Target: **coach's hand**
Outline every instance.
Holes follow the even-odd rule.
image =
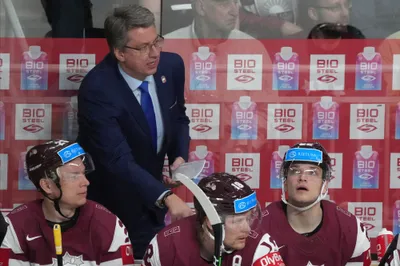
[[[171,216],[171,222],[173,222],[182,218],[193,215],[194,214],[191,208],[183,201],[177,196],[174,194],[169,195],[165,200],[165,204],[168,208]]]
[[[163,181],[166,186],[166,187],[171,188],[175,188],[181,186],[182,184],[181,182],[172,180],[172,178],[165,176],[163,176]],[[172,165],[170,166],[170,170],[173,171],[177,169],[181,164],[185,163],[185,160],[181,157],[177,157],[174,161]]]

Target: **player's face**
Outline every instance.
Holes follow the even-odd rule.
[[[311,18],[318,23],[335,23],[348,24],[350,19],[350,10],[352,6],[351,0],[319,0],[319,5],[312,8],[312,13]]]
[[[164,42],[162,37],[158,35],[155,27],[152,26],[147,28],[139,28],[131,29],[128,33],[128,41],[126,45],[122,50],[116,49],[114,53],[116,57],[120,62],[125,72],[135,78],[143,80],[146,77],[152,75],[156,72],[159,62],[161,48]]]
[[[285,190],[287,191],[288,195],[289,202],[296,206],[301,207],[307,206],[315,201],[320,194],[323,181],[322,179],[323,171],[320,167],[312,164],[291,164],[288,170],[287,178],[285,182]]]
[[[239,7],[238,0],[203,0],[202,3],[203,10],[202,11],[203,17],[208,21],[210,25],[212,25],[216,28],[221,31],[228,32],[232,31],[236,25],[239,13]]]
[[[255,214],[251,211],[242,214],[232,215],[227,215],[224,222],[225,226],[225,234],[224,245],[229,248],[236,250],[240,250],[244,248],[246,243],[246,240],[251,230],[253,219],[253,215]]]
[[[71,208],[76,208],[81,206],[86,203],[87,189],[89,182],[85,175],[85,167],[83,163],[81,158],[77,158],[63,166],[58,169],[58,173],[60,177],[60,182],[62,193],[61,203],[70,207]]]

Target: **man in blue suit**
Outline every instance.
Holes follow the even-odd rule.
[[[185,113],[184,87],[185,79],[184,62],[178,54],[161,52],[163,38],[157,34],[154,16],[148,9],[135,5],[116,9],[105,21],[105,32],[110,52],[100,63],[87,74],[80,87],[78,97],[78,110],[79,132],[78,141],[87,152],[91,153],[96,167],[95,174],[89,177],[91,184],[88,197],[102,204],[119,217],[126,226],[134,249],[135,258],[141,258],[149,242],[164,225],[165,213],[169,210],[174,220],[192,215],[192,210],[178,197],[166,188],[176,185],[172,180],[163,180],[162,171],[165,155],[168,155],[172,170],[187,160],[190,139],[189,134],[189,120]]]

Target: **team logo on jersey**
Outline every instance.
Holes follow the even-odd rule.
[[[277,244],[274,240],[272,240],[269,234],[265,234],[260,241],[258,246],[254,254],[254,260],[253,265],[256,266],[265,266],[270,265],[283,266],[285,265],[281,256],[279,252],[279,248]]]
[[[66,252],[63,257],[63,265],[74,266],[78,266],[85,265],[84,260],[83,262],[83,257],[82,255],[78,256],[73,256]],[[58,265],[57,260],[56,258],[52,258],[52,264],[53,266],[57,266]]]

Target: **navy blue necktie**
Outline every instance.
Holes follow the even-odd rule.
[[[155,114],[153,105],[149,91],[148,85],[148,81],[143,81],[139,88],[141,91],[141,106],[147,120],[150,130],[150,132],[154,149],[157,151],[157,128]]]

